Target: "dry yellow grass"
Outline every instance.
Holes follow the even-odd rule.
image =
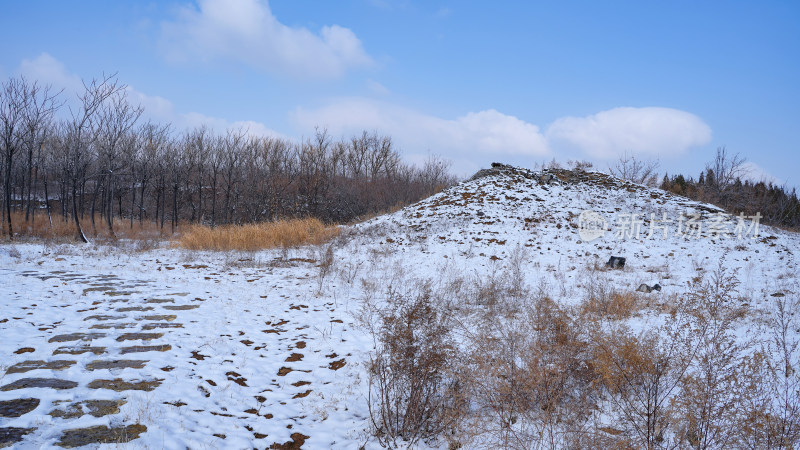
[[[71,218],[65,219],[59,214],[52,214],[52,225],[45,212],[36,212],[26,222],[24,212],[12,211],[11,215],[13,230],[16,238],[35,238],[65,240],[74,240],[76,236],[75,225]],[[141,224],[135,220],[132,227],[128,218],[116,218],[114,224],[114,238],[136,240],[163,238],[159,225],[151,221],[145,221]],[[105,221],[100,215],[95,214],[95,226],[93,227],[89,216],[81,217],[81,224],[84,234],[91,239],[112,239]],[[2,239],[7,239],[7,225],[3,221],[2,228]],[[169,226],[165,231],[169,234]]]
[[[178,240],[178,246],[188,249],[197,250],[229,250],[252,251],[270,248],[320,244],[332,238],[338,234],[338,228],[334,226],[327,226],[317,219],[313,218],[293,219],[254,224],[221,226],[214,228],[202,225],[191,225]]]

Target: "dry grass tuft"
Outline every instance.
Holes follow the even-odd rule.
[[[194,250],[211,250],[224,251],[228,250],[253,251],[270,248],[285,248],[303,245],[318,245],[338,235],[338,228],[334,226],[327,226],[317,219],[313,218],[293,219],[255,224],[222,226],[214,228],[201,225],[192,225],[179,239],[177,245],[183,248]]]
[[[624,293],[614,292],[607,296],[592,297],[583,302],[580,307],[583,314],[595,315],[597,317],[602,317],[620,320],[626,319],[631,317],[643,307],[640,297],[634,293],[628,292]]]

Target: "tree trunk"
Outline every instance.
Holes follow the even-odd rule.
[[[49,203],[48,190],[48,184],[46,176],[45,177],[43,181],[44,187],[44,196],[45,204],[49,222],[50,227],[52,228],[52,223],[51,208]]]
[[[113,183],[112,173],[108,173],[108,203],[106,213],[106,220],[108,228],[109,233],[112,238],[116,238],[113,228],[113,202],[114,198]]]
[[[85,236],[81,228],[78,214],[77,201],[77,180],[73,178],[72,185],[72,214],[74,219],[74,223],[76,227],[76,238],[78,242],[89,243]]]
[[[6,160],[4,187],[5,195],[5,214],[7,222],[8,232],[9,239],[13,240],[13,232],[11,216],[11,185],[10,181],[11,175],[11,165],[12,159],[10,154],[8,154]]]
[[[173,235],[175,233],[175,229],[177,225],[177,203],[178,185],[176,182],[173,186],[173,196],[172,219],[172,226],[171,230]]]
[[[131,186],[130,191],[131,191],[130,216],[130,227],[128,227],[132,230],[133,229],[134,219],[135,198],[136,196],[135,183],[132,178],[131,182]]]

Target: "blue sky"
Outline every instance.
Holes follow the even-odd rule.
[[[367,0],[316,1],[212,0],[151,2],[87,0],[73,2],[30,0],[4,2],[0,23],[0,77],[22,74],[58,86],[73,98],[82,80],[117,71],[120,81],[129,85],[131,98],[143,104],[150,119],[172,122],[178,130],[206,123],[218,130],[245,125],[253,134],[274,134],[296,139],[312,134],[316,125],[327,129],[335,137],[347,137],[364,129],[390,135],[408,161],[419,161],[431,153],[450,159],[457,173],[468,174],[497,160],[530,167],[545,160],[587,159],[604,169],[626,151],[644,159],[658,159],[663,171],[697,174],[720,145],[747,158],[754,178],[765,176],[797,187],[800,149],[800,1],[615,1],[507,2]]]

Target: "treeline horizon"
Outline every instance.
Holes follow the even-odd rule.
[[[98,216],[113,237],[115,221],[126,220],[129,226],[148,221],[174,233],[179,223],[216,225],[244,224],[290,218],[314,217],[327,223],[345,223],[416,201],[457,182],[445,160],[431,156],[420,166],[405,163],[390,137],[366,131],[346,139],[334,140],[325,129],[316,128],[312,137],[300,141],[249,135],[244,127],[218,133],[204,125],[179,132],[169,124],[142,120],[143,108],[129,101],[126,85],[119,83],[114,74],[87,82],[67,118],[57,119],[55,113],[65,106],[63,93],[21,77],[13,77],[2,83],[0,94],[0,150],[2,154],[3,193],[2,232],[13,239],[12,213],[24,213],[25,221],[33,220],[37,212],[60,216],[74,223],[76,239],[86,242],[83,220],[88,219],[95,230]]]
[[[745,176],[744,158],[737,154],[730,156],[724,147],[717,150],[716,158],[702,170],[696,180],[691,176],[665,174],[659,186],[663,190],[687,197],[693,200],[714,204],[733,214],[743,213],[749,217],[760,213],[762,223],[787,228],[796,231],[800,230],[800,201],[795,188],[789,189],[786,185],[780,186],[770,181],[753,181]]]

